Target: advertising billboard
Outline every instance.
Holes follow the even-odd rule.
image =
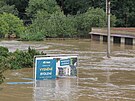
[[[41,58],[36,58],[35,63],[35,79],[38,80],[53,79],[57,78],[56,77],[56,59],[55,59],[48,57],[39,57]]]
[[[67,56],[41,56],[35,57],[35,80],[39,80],[52,79],[56,79],[58,77],[66,77],[77,76],[77,56],[69,56],[65,55]]]

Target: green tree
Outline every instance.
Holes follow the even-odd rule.
[[[32,25],[30,25],[27,31],[28,32],[25,32],[22,36],[23,39],[30,40],[36,40],[40,39],[40,40],[46,37],[52,37],[50,38],[61,37],[72,37],[74,33],[75,35],[76,33],[76,28],[75,30],[73,19],[72,20],[71,16],[66,17],[63,13],[64,12],[54,12],[53,14],[49,14],[49,13],[45,11],[40,11],[42,12],[38,12],[35,19],[33,21]]]
[[[25,29],[25,27],[23,25],[23,21],[21,20],[17,17],[12,14],[4,13],[2,14],[0,14],[0,18],[2,22],[0,25],[0,29],[2,29],[0,32],[0,33],[4,35],[5,34],[9,34],[7,35],[15,34],[18,38],[22,32],[23,34],[23,32]],[[3,22],[3,26],[2,24]],[[4,28],[5,27],[7,28]]]
[[[91,31],[91,27],[105,27],[106,25],[106,14],[103,9],[97,8],[89,8],[86,13],[81,14],[77,15],[76,16],[76,22],[75,20],[77,31],[79,36],[87,36],[90,31]],[[116,17],[112,15],[111,16],[111,26],[114,26],[116,21]]]
[[[78,38],[79,37],[86,36],[89,34],[87,33],[91,31],[91,24],[90,19],[86,18],[88,17],[83,14],[79,14],[81,15],[77,15],[75,18],[75,23],[74,21],[75,25],[75,26],[77,30],[78,35],[77,33]]]
[[[6,21],[4,21],[1,17],[0,15],[0,22],[1,20],[0,25],[0,36],[2,39],[5,35],[6,34],[9,32],[9,27]]]
[[[102,27],[106,26],[106,14],[103,9],[98,8],[94,9],[95,8],[89,8],[85,14],[85,15],[87,18],[88,20],[89,18],[89,23],[91,23],[91,26],[94,27]]]
[[[12,6],[13,6],[17,9],[18,13],[18,17],[23,20],[23,21],[26,25],[30,20],[31,19],[27,16],[26,11],[27,6],[28,8],[28,4],[29,0],[5,0],[6,4]]]
[[[62,13],[64,12],[56,12],[52,14],[51,13],[50,22],[51,23],[53,23],[50,25],[54,25],[52,27],[52,29],[56,29],[54,30],[53,31],[53,32],[56,36],[57,34],[57,37],[71,37],[76,33],[76,29],[75,29],[73,20],[71,16],[67,16],[67,17]],[[50,29],[50,33],[52,33],[51,31]]]
[[[18,15],[18,11],[15,7],[15,5],[11,5],[11,6],[7,4],[6,3],[4,0],[1,0],[0,3],[0,14],[5,13],[3,12],[7,13],[11,13],[15,15]]]
[[[116,24],[117,27],[134,27],[135,25],[134,20],[135,22],[135,4],[134,0],[111,0],[111,14],[116,16],[117,19]],[[105,12],[106,10],[106,0],[56,0],[63,10],[66,15],[69,14],[74,15],[82,13],[85,13],[88,9],[90,7],[98,8],[102,8]]]
[[[123,27],[130,27],[128,26],[133,27],[135,26],[134,20],[135,22],[135,4],[134,0],[113,0],[111,3],[111,13],[115,15],[117,18],[116,26]]]
[[[78,12],[79,14],[82,13],[86,12],[89,7],[91,7],[92,3],[92,1],[90,0],[56,0],[58,4],[59,4],[66,15],[71,14],[72,15],[76,15]]]
[[[51,14],[57,11],[61,11],[60,7],[58,6],[56,1],[54,0],[29,0],[29,5],[27,9],[26,8],[27,13],[30,17],[34,17],[37,13],[39,11],[45,11]]]

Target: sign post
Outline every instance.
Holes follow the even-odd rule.
[[[107,13],[106,11],[107,15],[107,26],[108,24],[107,33],[108,37],[107,42],[107,57],[110,58],[110,0],[106,0],[106,9]]]

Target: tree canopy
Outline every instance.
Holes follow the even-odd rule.
[[[30,17],[34,17],[35,15],[35,13],[36,15],[38,11],[45,11],[51,14],[57,11],[60,11],[60,7],[58,6],[56,1],[54,0],[29,0],[29,4],[27,10],[26,8],[27,13]]]
[[[16,16],[20,20],[21,18],[21,22],[20,23],[23,27],[22,20],[26,27],[26,30],[21,32],[14,29],[11,30],[14,32],[8,31],[12,28],[11,27],[5,20],[8,16],[4,16],[5,18],[0,18],[1,21],[0,26],[1,30],[0,31],[1,36],[7,33],[11,33],[15,32],[18,36],[24,39],[30,39],[34,40],[37,38],[38,40],[42,39],[46,37],[67,37],[80,36],[87,35],[88,33],[91,29],[91,27],[102,27],[106,26],[106,12],[105,14],[106,8],[106,0],[1,0],[0,3],[0,13],[1,15],[5,14],[8,15],[12,18],[11,14]],[[135,22],[135,4],[134,0],[111,0],[111,26],[122,27],[134,27],[135,25],[134,20]],[[13,24],[10,24],[10,25],[15,26],[16,26],[16,20],[10,22]],[[24,28],[19,28],[22,29]]]
[[[134,20],[135,22],[135,4],[134,0],[110,0],[111,2],[111,11],[112,15],[115,15],[117,19],[116,22],[116,26],[119,27],[134,27],[135,25]],[[104,10],[105,12],[106,6],[106,0],[56,0],[61,7],[62,8],[63,8],[64,13],[67,14],[76,15],[78,13],[83,13],[87,11],[90,7],[99,8],[105,9]]]
[[[77,13],[76,15],[68,14],[64,14],[64,12],[60,6],[59,6],[55,0],[38,0],[40,1],[34,0],[30,0],[29,3],[29,7],[25,10],[27,10],[28,15],[32,17],[32,23],[28,28],[26,32],[22,35],[22,38],[26,40],[41,40],[46,37],[52,37],[50,38],[61,37],[66,37],[83,36],[87,36],[89,32],[90,30],[91,32],[91,27],[104,27],[106,24],[106,14],[103,9],[99,8],[96,8],[92,7],[88,9],[82,13]],[[115,16],[114,19],[112,21],[112,25],[114,25],[115,21]]]
[[[101,8],[105,11],[106,4],[106,0],[1,0],[0,3],[0,13],[7,12],[7,13],[11,13],[17,15],[18,15],[18,17],[24,20],[25,23],[25,20],[31,20],[31,16],[33,16],[37,10],[46,10],[44,9],[54,11],[49,8],[50,7],[54,6],[53,9],[55,8],[57,9],[61,8],[65,15],[71,14],[69,15],[75,15],[79,13],[84,13],[91,7],[97,8]],[[135,25],[134,20],[135,22],[135,4],[134,0],[111,0],[111,11],[112,15],[115,15],[117,19],[116,22],[116,26],[119,27],[134,27]],[[58,5],[55,4],[57,3]],[[58,6],[59,4],[59,8]],[[27,15],[26,13],[27,11]]]
[[[0,3],[0,14],[4,13],[2,12],[11,13],[15,15],[18,15],[18,11],[15,7],[15,5],[9,5],[3,0],[1,0]]]

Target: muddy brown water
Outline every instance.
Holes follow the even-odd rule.
[[[17,70],[9,70],[4,73],[6,79],[4,83],[0,87],[0,101],[135,101],[135,50],[135,46],[130,46],[114,44],[111,44],[111,58],[108,59],[106,56],[106,43],[88,40],[49,40],[42,42],[31,42],[9,41],[0,41],[0,46],[8,47],[11,52],[15,51],[16,49],[25,50],[30,46],[40,51],[44,51],[48,54],[79,54],[78,78],[62,79],[52,80],[48,80],[37,83],[38,86],[35,88],[32,83],[33,81],[33,68],[28,68]],[[9,82],[30,82],[27,84],[9,84]]]

